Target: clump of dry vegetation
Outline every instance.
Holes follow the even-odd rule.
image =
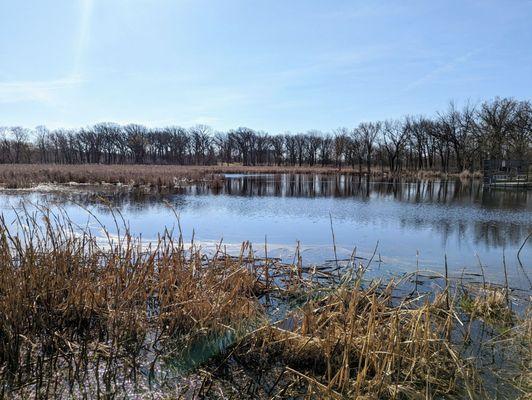
[[[117,220],[115,236],[106,230],[104,239],[74,225],[63,212],[43,209],[33,214],[23,212],[14,223],[0,220],[0,397],[70,398],[75,397],[123,397],[248,398],[352,398],[389,399],[459,397],[473,398],[484,389],[473,359],[462,355],[463,335],[455,334],[465,327],[456,296],[446,287],[439,292],[425,295],[400,294],[400,282],[364,282],[363,266],[347,265],[343,277],[325,269],[304,267],[299,256],[290,266],[273,259],[255,257],[251,244],[245,242],[239,255],[228,255],[221,244],[215,253],[207,257],[195,245],[185,246],[179,232],[164,231],[156,243],[144,243],[129,233],[119,213],[112,210]]]
[[[298,375],[305,378],[314,391],[333,397],[364,398],[402,398],[415,397],[428,391],[433,395],[440,395],[463,391],[473,393],[474,370],[466,361],[461,360],[457,351],[450,342],[449,336],[453,325],[454,311],[442,308],[439,299],[415,306],[403,300],[397,305],[392,304],[393,283],[389,283],[383,290],[376,283],[364,290],[359,287],[342,287],[321,299],[307,302],[290,316],[293,328],[286,330],[273,325],[255,338],[253,354],[265,354],[274,362],[279,360],[288,368],[299,371]],[[466,385],[462,388],[458,381]]]
[[[487,285],[469,285],[462,288],[463,293],[461,303],[462,309],[471,315],[473,319],[480,318],[487,322],[501,326],[512,326],[515,315],[509,306],[509,289],[500,286],[485,284]]]

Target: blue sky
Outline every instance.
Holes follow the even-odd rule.
[[[102,121],[135,122],[153,126],[207,124],[220,131],[243,125],[273,133],[314,129],[329,130],[339,126],[354,126],[360,121],[398,117],[409,113],[430,115],[446,106],[449,100],[474,102],[499,96],[529,99],[532,92],[532,1],[413,1],[211,0],[0,0],[0,125],[78,127]]]

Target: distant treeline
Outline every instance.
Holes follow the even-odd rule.
[[[294,134],[275,134],[242,127],[226,132],[214,132],[208,126],[151,128],[136,124],[122,125],[106,122],[79,129],[48,129],[42,125],[32,130],[21,127],[0,127],[0,163],[49,163],[72,164],[92,163],[115,164],[161,164],[206,165],[225,163],[239,163],[246,165],[334,166],[339,168],[346,166],[368,171],[373,167],[399,172],[403,170],[439,170],[445,172],[480,169],[484,159],[530,159],[532,143],[532,102],[506,98],[497,98],[475,106],[468,104],[460,108],[451,103],[446,111],[437,113],[434,117],[409,116],[396,120],[364,122],[353,128],[341,127],[330,132],[312,131]]]

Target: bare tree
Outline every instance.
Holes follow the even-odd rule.
[[[232,139],[227,133],[221,132],[216,132],[214,135],[213,142],[218,150],[218,159],[223,163],[230,163],[232,160],[233,147],[233,143]]]
[[[270,138],[270,142],[274,157],[276,166],[280,166],[283,160],[285,148],[284,146],[285,144],[285,140],[283,136],[281,135],[276,135],[271,137]]]
[[[258,164],[269,163],[269,158],[270,142],[269,135],[265,132],[257,132],[255,136],[255,160],[251,163]]]
[[[528,101],[518,102],[515,112],[513,125],[514,127],[508,137],[508,150],[512,157],[518,159],[531,159],[532,145],[532,104]]]
[[[399,161],[408,138],[408,132],[403,123],[397,120],[388,120],[384,122],[383,135],[383,147],[387,156],[389,168],[391,172],[395,172],[399,170],[401,165]]]
[[[134,163],[140,164],[145,162],[145,158],[147,142],[147,128],[142,125],[134,124],[129,124],[124,127],[124,131],[126,135],[127,140],[126,141],[127,147],[134,160]]]
[[[333,143],[335,164],[340,170],[342,167],[342,163],[344,159],[347,145],[348,141],[349,130],[344,127],[340,127],[335,130],[334,133]]]
[[[516,121],[515,114],[518,106],[516,100],[504,98],[504,99],[497,98],[492,102],[483,102],[478,113],[480,126],[483,132],[483,146],[484,150],[490,158],[500,159],[505,158],[508,152],[508,140],[511,134],[514,130],[516,126]]]
[[[29,134],[27,129],[19,126],[10,128],[11,134],[13,138],[14,162],[19,164],[22,158],[22,157],[26,152],[28,141]],[[28,159],[29,162],[29,156]]]
[[[308,143],[307,145],[308,163],[311,167],[316,164],[319,150],[322,144],[322,136],[323,136],[322,132],[316,130],[312,130],[307,133],[306,137]]]
[[[0,163],[10,163],[13,161],[11,155],[11,142],[8,138],[9,128],[0,126]]]
[[[371,170],[372,156],[375,144],[378,137],[381,132],[382,125],[381,122],[371,122],[367,123],[362,123],[356,128],[364,149],[366,161],[367,173],[370,174]]]
[[[35,128],[35,134],[36,144],[40,154],[40,162],[43,163],[49,162],[47,157],[50,132],[46,126],[40,125]]]
[[[331,160],[331,156],[333,152],[332,146],[333,140],[330,134],[326,134],[322,139],[320,149],[320,157],[321,165],[322,167],[329,164]]]
[[[306,144],[306,140],[305,135],[300,133],[294,136],[295,145],[297,157],[297,162],[299,166],[302,166],[303,162],[303,160],[305,157]]]
[[[211,143],[211,130],[209,126],[203,125],[197,125],[194,127],[190,128],[189,132],[191,136],[191,146],[194,156],[196,165],[205,164],[206,162],[206,155],[208,150]]]
[[[297,156],[297,148],[296,143],[295,136],[290,134],[291,133],[286,133],[284,137],[285,137],[285,144],[289,162],[289,164],[293,166],[296,164]]]
[[[111,164],[113,161],[113,157],[116,153],[116,144],[121,134],[121,127],[114,123],[106,122],[96,124],[93,128],[95,143],[97,142],[98,154],[100,151],[104,153],[104,162],[107,164]],[[99,154],[95,158],[95,162],[100,162],[101,160]]]
[[[250,165],[251,163],[252,154],[255,138],[254,140],[255,133],[253,130],[245,127],[240,127],[235,130],[229,133],[232,139],[239,154],[239,157],[243,165]]]

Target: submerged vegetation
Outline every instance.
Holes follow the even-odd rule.
[[[422,272],[388,281],[364,279],[372,261],[357,257],[321,267],[304,265],[298,250],[291,265],[266,256],[256,257],[252,244],[244,242],[239,254],[228,254],[221,241],[212,254],[205,254],[196,243],[184,244],[179,228],[162,231],[157,242],[145,242],[131,235],[119,212],[110,208],[115,217],[115,235],[100,225],[105,235],[96,237],[90,229],[76,226],[63,211],[40,208],[36,213],[19,213],[15,221],[0,220],[0,397],[37,398],[319,398],[403,399],[434,398],[526,398],[530,393],[530,369],[531,319],[525,305],[517,303],[508,287],[456,283],[442,276],[432,276],[431,290],[418,291]]]

